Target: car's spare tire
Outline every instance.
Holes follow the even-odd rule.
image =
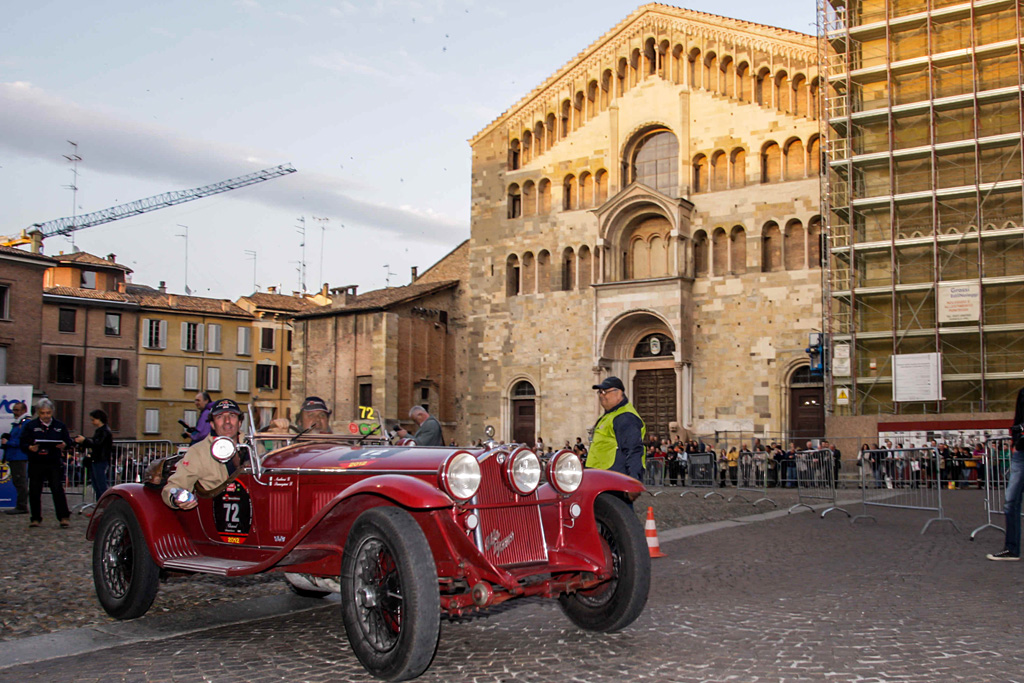
[[[357,658],[371,674],[388,681],[402,681],[419,676],[429,666],[436,650],[440,629],[440,598],[434,557],[422,530],[408,512],[398,507],[376,507],[363,512],[353,525],[345,544],[341,576],[341,605],[343,621],[350,644]]]

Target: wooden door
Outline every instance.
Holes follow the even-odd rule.
[[[632,402],[645,423],[648,436],[655,436],[660,438],[670,438],[669,423],[676,420],[676,374],[674,368],[638,370],[633,380]]]
[[[536,442],[535,427],[535,401],[531,399],[521,399],[512,401],[512,442],[525,444],[532,448]]]
[[[823,436],[825,424],[823,387],[818,387],[790,388],[790,434],[793,439],[819,437]]]

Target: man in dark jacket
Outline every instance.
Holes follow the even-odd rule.
[[[419,426],[417,432],[411,437],[416,444],[422,446],[445,446],[442,429],[438,420],[432,416],[421,406],[414,406],[410,411],[409,415]],[[406,438],[409,433],[400,427],[396,432],[399,437]]]
[[[14,419],[9,433],[5,434],[0,440],[3,450],[3,458],[10,468],[12,480],[17,496],[15,507],[7,510],[7,514],[27,514],[29,493],[27,472],[28,468],[28,462],[26,454],[20,449],[20,436],[25,424],[31,420],[26,414],[27,410],[27,405],[21,401],[11,406],[11,412]]]
[[[620,379],[614,376],[605,378],[599,385],[593,385],[593,389],[598,391],[599,402],[604,411],[595,424],[587,464],[589,468],[605,469],[622,473],[642,481],[645,467],[645,449],[643,444],[646,433],[645,424],[624,393],[624,385]]]
[[[104,411],[97,409],[90,412],[90,417],[96,430],[93,437],[89,438],[80,435],[74,439],[79,444],[89,449],[91,462],[89,472],[91,482],[98,500],[108,487],[107,474],[113,446],[113,438],[111,430],[107,424],[108,418]]]
[[[22,451],[28,456],[30,519],[30,527],[38,527],[42,524],[41,496],[44,483],[49,486],[53,500],[56,514],[62,528],[70,527],[70,514],[63,486],[64,475],[62,454],[65,448],[73,448],[74,444],[65,425],[53,417],[54,405],[50,400],[44,398],[37,403],[37,417],[26,424],[22,430],[20,443]]]

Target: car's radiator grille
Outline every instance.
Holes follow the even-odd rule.
[[[495,564],[507,566],[547,561],[547,550],[538,505],[513,505],[517,502],[536,501],[536,495],[519,497],[505,485],[496,457],[490,457],[481,462],[482,480],[475,501],[482,506],[502,504],[500,508],[483,508],[479,510],[480,524],[477,536],[477,545],[486,557]]]

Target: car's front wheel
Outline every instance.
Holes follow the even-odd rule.
[[[99,601],[107,613],[117,619],[133,619],[143,615],[153,603],[159,587],[159,569],[152,558],[141,528],[129,503],[119,499],[112,502],[103,512],[94,542],[92,563],[95,587]]]
[[[342,617],[349,641],[357,658],[370,673],[385,680],[398,681],[416,677],[426,670],[433,658],[438,642],[440,627],[440,601],[435,562],[424,532],[407,511],[395,507],[377,507],[362,513],[353,526],[345,544],[341,577]]]
[[[559,601],[564,612],[574,624],[583,629],[602,632],[617,631],[631,624],[641,613],[647,601],[650,583],[650,558],[643,529],[633,511],[619,497],[607,493],[597,496],[594,507],[595,519],[602,543],[613,567],[613,578],[593,589],[560,596]]]

